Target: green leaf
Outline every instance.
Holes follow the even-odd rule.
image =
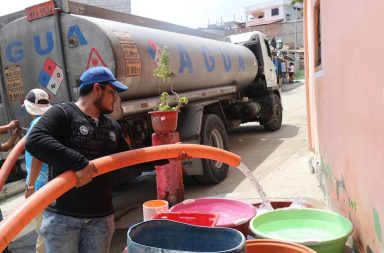
[[[166,47],[163,47],[159,65],[153,71],[154,76],[161,79],[164,82],[169,82],[171,91],[175,95],[171,98],[169,93],[165,91],[160,94],[160,101],[158,105],[153,109],[160,111],[179,111],[180,107],[188,103],[188,99],[185,97],[180,97],[177,93],[173,91],[172,84],[172,79],[175,75],[173,71],[170,68],[170,54]],[[175,104],[173,106],[170,104]]]

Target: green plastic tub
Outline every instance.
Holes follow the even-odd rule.
[[[319,253],[343,253],[348,236],[352,233],[353,227],[352,223],[345,217],[333,212],[318,209],[302,208],[298,209],[290,208],[279,209],[261,214],[253,218],[250,223],[250,230],[259,238],[279,240],[298,243],[309,247]]]

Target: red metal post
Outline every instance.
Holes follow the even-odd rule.
[[[158,200],[159,199],[167,200],[170,206],[172,206],[183,201],[184,199],[183,171],[181,161],[177,159],[169,159],[169,164],[159,166],[155,166],[156,170],[157,196]],[[152,133],[152,145],[154,146],[168,144],[174,144],[179,142],[179,132],[174,132],[170,133]]]

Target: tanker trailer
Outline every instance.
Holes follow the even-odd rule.
[[[228,136],[227,132],[245,122],[259,122],[267,130],[272,131],[280,128],[282,119],[282,108],[273,65],[268,45],[263,35],[259,33],[252,35],[244,45],[237,45],[198,31],[169,24],[74,2],[56,1],[54,11],[35,11],[39,6],[26,9],[27,16],[9,22],[2,27],[0,37],[2,69],[4,73],[2,94],[9,118],[17,118],[24,126],[28,126],[30,119],[20,104],[26,93],[32,88],[44,88],[51,94],[53,103],[77,100],[78,94],[79,78],[83,71],[94,66],[107,66],[115,73],[116,77],[130,88],[120,95],[116,111],[113,116],[118,119],[127,140],[133,148],[150,147],[152,130],[148,112],[158,103],[159,93],[171,90],[152,74],[161,53],[162,48],[166,47],[170,54],[170,65],[175,74],[173,81],[173,90],[188,98],[190,103],[181,110],[177,130],[183,143],[203,144],[228,149]],[[219,183],[227,176],[228,166],[220,162],[201,159],[193,159],[182,164],[187,174],[194,177],[201,183]],[[141,173],[142,167],[134,173]]]

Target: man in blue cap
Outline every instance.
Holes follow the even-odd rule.
[[[75,171],[77,178],[77,188],[72,189],[52,203],[43,213],[43,221],[41,232],[45,239],[46,253],[105,253],[109,251],[110,244],[115,227],[114,222],[110,174],[104,174],[93,179],[93,174],[98,172],[91,160],[118,152],[130,150],[123,137],[121,129],[116,121],[105,115],[111,113],[117,94],[125,91],[129,88],[118,81],[109,69],[104,67],[95,67],[87,70],[80,76],[79,98],[76,102],[62,103],[51,107],[36,124],[29,134],[26,143],[26,149],[35,157],[50,165],[49,180],[68,170]]]

